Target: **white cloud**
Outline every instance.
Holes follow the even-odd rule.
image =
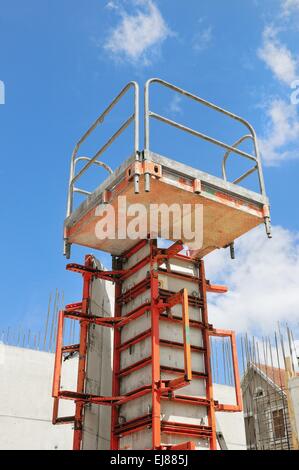
[[[288,103],[281,99],[274,99],[266,109],[266,114],[269,120],[269,123],[263,137],[262,136],[259,140],[262,157],[265,164],[270,166],[274,166],[285,160],[299,157],[298,145],[299,141],[299,125],[298,108],[290,103]]]
[[[236,243],[236,260],[230,260],[227,250],[215,252],[207,257],[206,266],[207,277],[213,282],[221,282],[229,287],[229,291],[226,295],[209,294],[209,313],[211,322],[219,328],[226,328],[249,334],[271,334],[277,327],[277,321],[287,321],[289,325],[298,328],[299,316],[299,291],[298,287],[299,271],[299,233],[293,233],[277,225],[273,230],[273,239],[268,240],[262,227],[256,229],[239,239]]]
[[[170,113],[174,115],[181,114],[182,112],[181,104],[182,98],[180,95],[176,94],[176,96],[175,94],[170,102],[169,107],[169,109]]]
[[[105,7],[108,9],[115,10],[117,10],[119,7],[117,3],[115,1],[111,0],[110,2],[109,0]]]
[[[206,28],[204,28],[195,33],[193,40],[193,49],[197,52],[201,52],[207,49],[212,40],[212,27],[210,26]]]
[[[282,0],[282,5],[283,13],[288,16],[289,15],[294,11],[299,10],[299,0]]]
[[[268,25],[263,32],[263,45],[258,51],[258,55],[267,65],[277,79],[288,85],[289,85],[296,79],[298,62],[297,61],[289,49],[285,45],[281,43],[277,37],[278,30]]]
[[[133,11],[129,12],[120,7],[116,2],[109,2],[114,10],[120,15],[120,22],[110,32],[110,34],[103,47],[116,58],[119,60],[127,60],[133,63],[137,63],[149,64],[151,57],[157,53],[157,49],[172,34],[165,21],[160,11],[152,0],[130,0],[130,5]]]

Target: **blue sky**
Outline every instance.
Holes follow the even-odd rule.
[[[299,86],[298,0],[231,0],[224,2],[213,0],[124,0],[120,1],[92,0],[81,2],[77,0],[0,0],[0,79],[5,83],[5,105],[0,105],[1,195],[2,228],[1,232],[2,290],[2,308],[1,329],[21,324],[37,331],[44,322],[49,293],[56,288],[64,291],[67,303],[80,299],[80,277],[65,271],[65,260],[62,255],[62,229],[65,212],[70,156],[74,145],[80,136],[110,101],[128,81],[136,80],[142,85],[147,78],[157,76],[183,87],[248,119],[255,127],[261,142],[267,191],[271,202],[275,241],[269,242],[262,231],[256,232],[240,243],[239,259],[234,265],[223,252],[211,257],[208,267],[214,280],[226,280],[233,291],[226,301],[212,299],[211,313],[232,328],[256,330],[256,323],[247,304],[249,294],[244,285],[252,286],[256,302],[249,307],[264,314],[260,328],[271,329],[271,323],[288,320],[296,329],[299,316],[298,276],[299,272],[298,161],[299,126],[298,117],[299,104],[291,103],[291,95]],[[156,107],[171,117],[217,136],[233,140],[233,131],[196,108],[165,93]],[[169,130],[156,127],[152,143],[160,152],[203,169],[209,163],[198,151],[194,140],[173,139]],[[125,112],[123,108],[119,115],[115,114],[97,134],[86,150],[95,151],[116,128],[118,120]],[[128,155],[131,141],[129,132],[107,156],[106,161],[114,168]],[[72,261],[81,262],[87,250],[75,246],[72,253]],[[92,184],[101,182],[105,174],[93,175]],[[242,268],[242,285],[238,274]],[[108,256],[101,257],[108,264]]]

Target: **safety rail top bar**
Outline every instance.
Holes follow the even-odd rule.
[[[258,171],[259,183],[261,194],[265,196],[266,195],[262,168],[258,144],[256,134],[254,129],[249,122],[239,116],[232,113],[183,89],[178,87],[159,78],[152,78],[145,83],[144,109],[144,125],[145,129],[144,140],[144,144],[145,152],[150,150],[150,118],[153,118],[196,136],[204,140],[219,146],[227,150],[229,154],[226,153],[224,157],[224,162],[222,166],[224,179],[226,180],[226,166],[225,166],[227,158],[232,152],[256,162],[255,167],[241,176],[235,182],[243,180],[247,176],[255,171]],[[150,88],[153,83],[159,84],[204,105],[241,123],[250,131],[250,137],[253,139],[255,156],[241,150],[237,148],[238,145],[248,138],[248,136],[243,137],[233,145],[229,145],[202,133],[192,129],[151,111],[150,108]]]
[[[139,156],[139,86],[137,82],[133,81],[128,83],[114,99],[99,117],[95,121],[79,140],[76,145],[72,154],[71,161],[69,185],[68,189],[67,210],[67,218],[71,215],[73,207],[73,196],[75,192],[87,195],[91,194],[90,192],[74,187],[74,183],[87,171],[90,166],[94,164],[105,168],[109,173],[113,173],[112,169],[105,163],[97,160],[110,146],[115,141],[117,137],[125,131],[130,124],[134,121],[134,154],[138,160]],[[100,123],[101,125],[105,118],[121,99],[132,87],[134,90],[134,112],[121,126],[93,157],[77,157],[80,147]],[[87,161],[87,162],[76,175],[76,170],[77,164],[81,161]]]

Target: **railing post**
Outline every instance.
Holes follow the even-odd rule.
[[[54,398],[58,398],[60,389],[61,371],[62,354],[63,340],[63,336],[64,314],[64,310],[60,310],[58,316],[58,323],[57,332],[56,347],[55,358],[54,369],[53,382],[52,391],[52,395]]]
[[[254,143],[255,157],[251,156],[245,152],[235,149],[236,153],[242,156],[256,160],[257,164],[258,177],[261,195],[266,196],[264,180],[258,144],[256,134],[254,129],[249,122],[239,116],[232,113],[187,91],[158,78],[152,78],[146,82],[145,88],[144,107],[144,131],[145,135],[144,144],[145,156],[150,148],[150,118],[151,116],[161,121],[197,136],[203,139],[227,149],[231,152],[234,151],[233,147],[227,145],[222,142],[200,133],[168,119],[151,112],[149,108],[150,104],[149,89],[151,84],[155,82],[180,94],[196,101],[202,104],[243,124],[249,131]],[[149,188],[150,181],[149,176],[145,175],[147,188]]]
[[[76,145],[71,157],[70,174],[68,189],[66,217],[67,218],[71,215],[73,208],[74,182],[80,178],[85,171],[93,164],[100,163],[96,161],[97,159],[127,127],[134,119],[134,151],[135,159],[139,161],[139,121],[140,117],[139,110],[139,85],[135,80],[127,84],[105,110],[79,140]],[[106,116],[110,112],[123,96],[127,93],[130,88],[134,88],[134,113],[95,155],[94,157],[90,158],[86,165],[80,170],[78,174],[75,174],[76,166],[76,162],[83,159],[87,160],[89,157],[81,157],[77,158],[78,151],[82,144],[89,136],[99,124],[101,124]],[[68,244],[66,234],[64,240],[64,255],[69,257],[70,253],[70,245]],[[139,192],[139,180],[135,180],[135,188],[136,192]],[[107,166],[107,171],[110,171],[110,167]],[[80,192],[84,194],[84,191],[78,191]]]
[[[148,80],[145,85],[144,94],[144,151],[148,153],[150,146],[150,132],[149,113],[149,104],[150,106],[149,97],[149,88],[152,81],[153,80]]]

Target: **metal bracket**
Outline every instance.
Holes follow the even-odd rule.
[[[63,253],[66,258],[66,259],[70,259],[71,253],[71,245],[65,238],[64,241],[64,249]]]
[[[182,317],[183,335],[184,357],[184,374],[181,376],[171,380],[166,380],[160,381],[161,385],[161,389],[166,392],[173,391],[177,389],[182,388],[186,386],[190,383],[192,379],[191,356],[190,332],[189,325],[188,297],[188,292],[186,288],[185,288],[178,293],[173,295],[166,301],[167,307],[176,305],[180,303],[182,304]]]
[[[236,259],[235,258],[235,246],[234,242],[230,244],[230,255],[232,260]]]

